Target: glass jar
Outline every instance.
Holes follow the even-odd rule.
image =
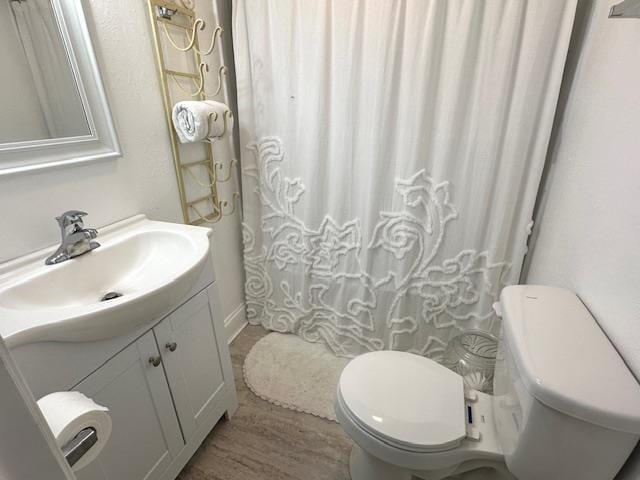
[[[478,330],[468,330],[452,338],[447,347],[443,356],[442,364],[462,376],[465,384],[468,388],[491,394],[493,393],[493,380],[498,342],[496,337],[488,333]]]

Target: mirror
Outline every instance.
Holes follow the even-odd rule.
[[[84,15],[82,2],[75,0],[0,0],[0,64],[2,68],[0,79],[0,175],[120,156],[119,145]]]
[[[75,77],[50,0],[0,0],[0,36],[3,47],[0,51],[0,62],[4,71],[1,82],[0,101],[2,108],[0,116],[0,143],[81,136],[91,134]]]

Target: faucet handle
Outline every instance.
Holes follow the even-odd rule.
[[[61,215],[55,218],[59,224],[63,228],[73,224],[76,224],[81,227],[83,226],[83,222],[82,217],[86,216],[88,213],[76,210],[70,210],[65,212]]]

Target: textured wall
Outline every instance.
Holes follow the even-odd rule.
[[[538,217],[538,227],[526,282],[565,286],[576,291],[615,345],[636,376],[640,376],[640,19],[607,19],[611,1],[583,1],[580,5],[579,15],[570,53],[550,154],[550,166],[541,205],[542,215]],[[640,478],[640,460],[640,452],[636,452],[623,478]]]
[[[90,212],[86,222],[92,226],[104,225],[138,213],[146,213],[151,219],[182,222],[173,162],[156,71],[145,0],[116,0],[112,1],[90,0],[83,3],[124,156],[118,159],[27,174],[0,177],[0,262],[58,242],[60,233],[53,217],[65,210],[75,208]],[[223,312],[226,317],[243,302],[242,284],[241,239],[238,215],[214,225],[214,258],[217,276],[223,280],[220,284]],[[205,5],[211,10],[211,2],[201,1]]]

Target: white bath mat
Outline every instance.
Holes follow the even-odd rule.
[[[245,381],[248,386],[257,396],[276,405],[336,421],[333,408],[339,376],[350,359],[336,357],[324,345],[306,342],[299,337],[291,334],[270,333],[256,343],[246,357],[243,367]]]

